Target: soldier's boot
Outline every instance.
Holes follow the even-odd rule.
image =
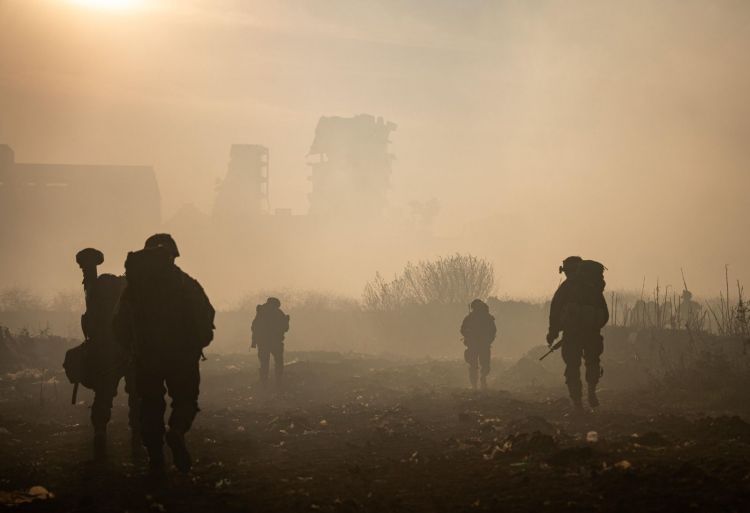
[[[576,413],[583,413],[582,398],[582,386],[580,382],[572,382],[567,384],[568,388],[569,394],[573,408]]]
[[[588,384],[588,403],[591,408],[597,408],[600,404],[596,392],[596,384]]]
[[[149,478],[161,479],[166,476],[164,455],[162,446],[148,446],[147,449],[149,460]]]
[[[265,368],[261,367],[259,371],[259,381],[261,388],[265,389],[268,385],[268,380],[269,372],[268,368]]]
[[[184,473],[189,472],[192,466],[192,460],[185,443],[184,434],[182,431],[175,429],[170,429],[166,434],[166,441],[171,450],[175,467],[180,471]]]
[[[469,380],[472,387],[475,391],[477,389],[478,375],[478,370],[474,368],[470,367],[469,370]]]
[[[598,362],[594,361],[595,362],[587,362],[586,371],[586,379],[588,387],[588,403],[591,408],[596,408],[600,405],[596,392],[596,388],[599,381],[603,374],[603,369]]]
[[[94,459],[98,461],[106,460],[107,456],[107,444],[106,427],[99,427],[95,428],[94,437],[93,447],[94,451]]]

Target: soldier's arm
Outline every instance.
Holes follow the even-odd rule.
[[[560,324],[561,322],[561,315],[564,299],[563,301],[564,291],[564,285],[561,285],[556,291],[550,303],[549,326],[548,333],[556,338],[562,328]]]
[[[85,340],[91,340],[91,331],[89,328],[89,318],[86,311],[81,316],[80,321],[81,327]]]
[[[490,317],[490,343],[492,343],[496,338],[497,334],[497,330],[496,323],[494,317]]]
[[[257,334],[258,318],[258,313],[256,313],[256,315],[251,323],[251,348],[257,346],[257,337],[256,332]]]
[[[215,328],[214,320],[215,316],[215,310],[210,301],[205,291],[198,281],[188,275],[189,280],[194,291],[196,298],[198,298],[202,308],[209,312],[212,320],[212,326]]]
[[[603,313],[602,323],[600,327],[601,328],[602,328],[608,323],[609,319],[609,312],[607,303],[605,298],[603,294],[600,297],[600,307]]]
[[[97,279],[97,277],[85,279],[86,285],[86,310],[81,317],[81,326],[86,340],[97,340],[100,338],[102,326],[97,324],[97,319],[101,319],[104,317],[101,305],[102,304],[101,293]]]
[[[461,335],[465,337],[468,336],[468,321],[469,317],[467,316],[466,316],[463,321],[460,330]]]

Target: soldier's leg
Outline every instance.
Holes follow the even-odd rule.
[[[275,380],[277,386],[281,386],[283,377],[284,367],[284,343],[282,342],[277,344],[274,348],[273,353],[275,369]]]
[[[582,388],[582,384],[580,374],[580,369],[582,354],[581,342],[577,339],[572,339],[568,338],[563,341],[561,354],[564,362],[566,366],[564,375],[571,400],[577,408],[581,408]]]
[[[141,401],[137,390],[134,371],[130,368],[126,370],[124,377],[125,381],[125,390],[128,395],[128,422],[131,434],[131,450],[134,454],[138,452],[142,445],[141,430],[139,421],[140,417],[140,409]]]
[[[487,388],[486,378],[490,372],[491,356],[491,348],[490,344],[480,348],[478,352],[478,358],[480,369],[480,385],[483,390]]]
[[[464,358],[469,366],[469,377],[470,383],[473,389],[477,389],[477,385],[479,370],[478,353],[475,347],[468,345],[464,353]]]
[[[94,459],[102,459],[106,458],[106,429],[111,417],[111,412],[114,395],[110,385],[99,387],[95,390],[94,400],[91,409],[91,419],[94,430]]]
[[[117,394],[117,389],[119,382],[119,377],[115,376],[112,377],[108,376],[100,380],[95,389],[94,399],[91,408],[91,421],[94,428],[94,457],[97,459],[102,459],[106,457],[106,432],[107,426],[111,418],[111,412],[114,398]]]
[[[270,362],[270,358],[271,354],[270,349],[267,344],[263,343],[259,343],[257,347],[260,366],[259,370],[260,380],[262,384],[266,384],[268,378]]]
[[[116,394],[110,385],[98,387],[94,390],[94,399],[91,408],[91,421],[94,428],[95,432],[106,432],[106,428],[111,418],[111,411],[114,398]]]
[[[601,370],[600,358],[603,352],[603,337],[598,334],[585,340],[583,354],[586,370],[586,379],[588,387],[588,401],[590,406],[594,408],[600,405],[596,393],[596,388],[602,373]]]
[[[164,414],[166,407],[164,396],[166,391],[164,385],[164,377],[160,369],[153,366],[136,368],[136,386],[140,400],[140,412],[139,419],[140,429],[143,445],[148,449],[151,470],[162,470],[164,465],[163,448],[165,428],[164,423]]]
[[[190,358],[189,360],[173,365],[167,373],[166,380],[168,392],[172,400],[172,410],[169,420],[170,429],[178,429],[184,433],[189,430],[195,417],[199,410],[198,403],[200,380],[199,359]]]
[[[198,405],[199,387],[200,383],[199,358],[191,358],[184,361],[175,362],[170,368],[166,380],[169,395],[172,399],[172,409],[169,419],[169,431],[166,436],[167,443],[172,451],[174,464],[180,471],[187,472],[192,467],[192,461],[186,446],[184,436],[189,430],[199,410]]]

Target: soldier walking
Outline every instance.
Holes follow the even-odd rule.
[[[136,382],[141,401],[140,425],[143,443],[148,452],[151,472],[161,474],[164,470],[163,444],[165,440],[171,450],[175,466],[182,472],[188,472],[193,464],[185,442],[185,435],[189,430],[198,411],[198,402],[200,378],[199,365],[203,350],[213,338],[214,309],[199,283],[173,263],[179,255],[176,243],[169,234],[155,234],[147,239],[143,250],[129,253],[126,262],[127,285],[114,321],[119,342],[133,354]],[[168,422],[169,430],[165,430],[164,417],[166,407],[165,392],[172,398],[172,409]]]
[[[582,384],[580,372],[581,360],[585,362],[589,407],[596,408],[600,404],[595,390],[602,375],[600,357],[603,352],[603,338],[601,330],[609,320],[609,313],[604,294],[605,282],[603,278],[604,266],[598,262],[590,260],[584,260],[577,256],[565,258],[559,272],[566,274],[566,280],[560,285],[551,302],[548,334],[546,338],[549,346],[553,347],[558,336],[562,330],[562,357],[565,363],[565,378],[570,398],[576,411],[582,411]]]
[[[491,345],[496,337],[496,326],[494,317],[490,314],[488,305],[480,299],[474,299],[470,305],[470,312],[463,320],[460,331],[463,336],[463,342],[466,347],[464,357],[469,366],[469,378],[472,388],[476,391],[478,379],[482,390],[486,390],[487,386],[486,379],[490,371],[491,351]]]
[[[83,273],[83,282],[86,301],[86,310],[81,319],[81,325],[87,345],[85,364],[88,378],[87,383],[94,391],[94,398],[91,410],[91,421],[94,428],[94,457],[98,460],[106,459],[107,449],[107,426],[111,418],[111,412],[114,398],[117,394],[120,380],[125,378],[125,390],[128,395],[128,416],[131,433],[131,450],[135,456],[141,447],[140,430],[138,425],[139,401],[134,389],[134,378],[130,361],[116,342],[112,324],[115,310],[121,294],[125,286],[125,277],[108,274],[97,275],[97,266],[103,263],[104,257],[101,252],[93,248],[86,248],[77,253],[76,260]]]
[[[290,316],[283,312],[279,299],[270,296],[265,303],[256,307],[256,314],[251,326],[251,348],[257,348],[260,365],[260,381],[263,386],[267,385],[271,355],[274,359],[275,371],[275,382],[278,389],[282,384],[284,361],[284,338],[289,329]]]

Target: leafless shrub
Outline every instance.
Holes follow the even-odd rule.
[[[363,302],[366,310],[375,311],[390,311],[414,305],[441,304],[445,305],[466,304],[476,298],[487,298],[492,292],[494,285],[494,270],[490,262],[470,255],[457,254],[449,257],[442,257],[432,261],[423,261],[416,263],[408,263],[400,275],[388,282],[379,273],[364,287]]]
[[[706,302],[706,306],[710,313],[717,332],[722,335],[741,337],[747,339],[750,335],[750,308],[747,302],[744,298],[744,288],[738,280],[736,284],[737,288],[737,301],[733,302],[730,293],[728,270],[728,266],[725,266],[725,290],[719,293],[718,305],[715,301],[713,307],[710,302]]]

